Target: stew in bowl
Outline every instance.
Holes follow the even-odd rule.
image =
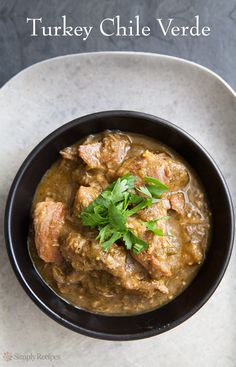
[[[108,314],[130,314],[148,311],[170,301],[186,288],[196,274],[204,260],[207,249],[210,230],[210,212],[207,198],[200,181],[192,168],[174,151],[152,138],[141,135],[116,131],[106,131],[99,134],[91,135],[79,142],[60,151],[60,157],[45,174],[39,184],[34,198],[32,210],[33,223],[29,233],[29,248],[34,263],[42,277],[59,295],[76,306],[92,311]]]

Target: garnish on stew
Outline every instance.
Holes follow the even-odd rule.
[[[97,237],[104,251],[108,251],[111,246],[118,240],[122,241],[127,250],[130,250],[135,253],[140,253],[148,248],[148,243],[135,235],[126,225],[127,219],[141,210],[150,206],[160,200],[162,194],[168,191],[168,187],[158,180],[154,178],[146,176],[145,180],[148,184],[138,188],[134,187],[137,179],[134,175],[128,174],[119,178],[110,185],[87,207],[81,212],[80,217],[83,225],[98,229],[99,233]],[[155,227],[158,220],[170,218],[166,216],[147,222],[142,222],[148,230],[153,232],[156,236],[164,236],[163,230]],[[139,195],[141,192],[144,196]]]

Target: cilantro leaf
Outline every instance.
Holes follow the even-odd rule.
[[[108,209],[108,217],[110,225],[115,230],[123,232],[126,231],[126,225],[125,227],[126,219],[122,212],[117,208],[113,202],[111,202]]]
[[[160,198],[163,193],[168,191],[170,189],[160,181],[159,180],[152,177],[146,176],[145,177],[145,181],[151,184],[146,186],[149,192],[156,198]]]
[[[121,181],[126,180],[126,184],[128,189],[130,190],[134,188],[134,185],[137,178],[135,178],[137,177],[131,174],[125,174],[125,175],[119,178],[120,179],[117,179]],[[112,191],[114,187],[116,184],[117,180],[115,181],[109,185],[106,189],[108,191]]]
[[[152,195],[146,186],[142,186],[139,188],[137,188],[138,191],[149,197],[152,197]]]
[[[144,250],[145,250],[149,247],[148,246],[147,242],[146,242],[138,237],[131,231],[129,229],[129,234],[130,240],[131,240],[133,244],[132,249],[133,252],[137,254]]]
[[[133,208],[127,211],[127,216],[131,216],[135,214],[142,209],[146,208],[147,207],[152,205],[152,199],[150,198],[146,199],[144,199],[137,205]]]
[[[122,234],[117,232],[118,233],[113,233],[113,235],[106,241],[102,243],[102,247],[104,251],[108,251],[111,246],[119,239],[122,237]]]
[[[120,177],[116,182],[116,183],[112,191],[112,199],[114,203],[121,201],[123,199],[123,195],[124,193],[128,188],[127,184],[127,180],[125,179],[121,180]]]
[[[139,243],[135,243],[133,246],[133,252],[137,254],[144,250],[144,246],[143,245]]]
[[[160,198],[163,192],[165,192],[169,189],[157,179],[150,177],[145,177],[145,181],[149,182],[149,185],[138,187],[137,191],[145,195],[145,197],[134,193],[136,177],[130,174],[126,174],[125,176],[119,178],[111,184],[86,208],[81,212],[80,217],[83,225],[98,229],[98,234],[96,238],[101,244],[104,251],[108,251],[111,246],[118,240],[122,240],[126,249],[131,251],[137,254],[148,248],[148,243],[136,236],[126,225],[127,218],[135,214],[144,208],[149,207],[154,203],[160,201]],[[162,217],[153,221],[143,222],[147,229],[159,236],[164,236],[163,230],[156,228],[156,222],[162,219],[166,219],[169,217]]]
[[[84,211],[85,212],[81,213],[81,218],[83,225],[93,227],[104,225],[108,224],[107,223],[107,218],[105,217],[103,217],[97,212],[98,213],[94,212],[92,213]]]
[[[135,185],[134,185],[137,179],[137,177],[133,175],[128,173],[128,174],[125,175],[120,178],[122,179],[126,179],[127,183],[127,186],[129,190],[133,189]]]
[[[138,204],[143,201],[143,197],[140,196],[132,193],[130,193],[129,198],[129,204]]]
[[[95,238],[101,242],[99,243],[102,243],[109,239],[112,235],[114,231],[111,228],[109,224],[105,225],[107,226],[102,227],[99,229],[99,233],[97,237]]]
[[[94,208],[99,205],[101,205],[101,206],[106,208],[108,207],[107,202],[102,196],[103,195],[99,195],[92,203],[81,212],[81,217],[83,217],[83,214],[86,213],[92,213],[94,212]]]
[[[131,232],[129,231],[128,231],[123,235],[123,239],[125,243],[126,248],[129,250],[131,250],[133,245],[131,236]]]

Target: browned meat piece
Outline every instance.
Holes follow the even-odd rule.
[[[124,175],[128,173],[131,173],[139,178],[140,183],[142,183],[142,178],[143,178],[140,173],[141,171],[141,169],[144,163],[144,159],[139,157],[134,156],[131,156],[124,160],[124,161],[119,168],[117,172],[117,177],[123,176]]]
[[[138,214],[141,219],[141,220],[146,221],[155,220],[161,218],[159,217],[167,216],[167,210],[165,206],[165,200],[162,200],[162,201],[155,203],[150,207],[144,209],[140,211],[139,212]],[[163,222],[162,220],[161,223]]]
[[[171,267],[168,261],[168,255],[166,251],[168,246],[170,246],[169,241],[167,237],[158,237],[151,233],[147,233],[147,230],[142,237],[140,236],[141,232],[137,232],[135,228],[134,232],[149,243],[149,248],[141,253],[137,254],[132,253],[132,256],[145,268],[152,278],[159,279],[164,276],[168,277],[172,275]],[[162,228],[159,224],[157,228]]]
[[[180,245],[177,238],[169,236],[158,236],[147,230],[145,226],[140,224],[140,219],[145,222],[157,219],[167,215],[167,211],[163,205],[163,201],[154,204],[152,207],[140,211],[137,216],[130,217],[127,223],[128,223],[128,227],[132,229],[137,236],[149,243],[149,249],[138,254],[131,254],[147,271],[153,279],[159,279],[164,276],[169,277],[173,275],[173,273],[177,271],[180,265],[180,261],[181,251],[179,251]],[[156,227],[157,228],[162,230],[164,234],[168,234],[172,229],[172,227],[167,219],[162,219],[157,222]]]
[[[163,183],[167,185],[171,190],[178,189],[185,186],[189,180],[187,171],[183,164],[175,160],[169,156],[165,153],[156,154],[146,150],[143,154],[141,158],[132,157],[127,159],[122,165],[118,171],[118,175],[123,175],[129,172],[133,173],[139,177],[143,180],[145,176],[153,177],[159,179]]]
[[[147,279],[147,275],[143,268],[129,256],[123,246],[119,246],[114,243],[107,253],[103,251],[100,244],[95,240],[91,240],[84,238],[80,233],[71,233],[63,245],[62,250],[63,255],[76,271],[83,271],[104,270],[113,275],[115,282],[126,289],[143,293],[145,293],[147,297],[151,297],[157,289],[158,290],[164,293],[168,293],[168,289],[164,284],[162,280],[153,280]]]
[[[150,235],[151,240],[149,240],[149,248],[145,251],[138,254],[132,254],[133,257],[145,268],[152,278],[159,279],[163,277],[170,277],[179,270],[180,266],[181,255],[180,248],[180,244],[174,239],[166,237],[159,237],[155,235]]]
[[[154,279],[158,279],[163,276],[171,277],[172,273],[170,267],[166,262],[165,258],[162,260],[163,255],[162,244],[160,243],[157,250],[157,245],[156,243],[155,249],[149,249],[149,251],[144,251],[138,254],[133,254],[133,256],[148,272]]]
[[[99,168],[107,168],[113,170],[117,168],[123,161],[127,153],[130,148],[130,143],[129,139],[126,135],[120,134],[112,135],[114,134],[107,134],[102,140],[101,142],[92,143],[79,146],[79,154],[80,156],[88,166],[90,169]]]
[[[90,184],[91,187],[95,187],[96,188],[100,191],[105,189],[109,184],[109,183],[104,175],[104,173],[100,171],[101,172],[94,172],[93,178],[91,179]]]
[[[156,154],[151,152],[147,151],[142,155],[145,159],[145,163],[141,169],[141,174],[144,178],[144,176],[150,176],[158,179],[165,184],[171,189],[179,188],[185,186],[189,180],[187,171],[185,167],[182,163],[178,162],[169,156],[165,153]]]
[[[85,208],[92,202],[95,200],[100,193],[100,192],[101,191],[94,187],[90,187],[80,186],[76,194],[74,204],[74,211],[77,213],[79,213]]]
[[[175,193],[171,193],[169,197],[170,205],[171,205],[171,209],[175,211],[181,215],[184,215],[185,211],[185,198],[183,193],[179,192]]]
[[[93,143],[79,146],[79,155],[88,166],[88,168],[92,169],[96,168],[100,168],[102,167],[101,156],[101,149],[102,143],[100,142],[95,142],[97,143]]]
[[[61,263],[62,257],[59,248],[59,243],[58,241],[60,233],[64,224],[65,208],[63,203],[59,202],[55,202],[49,199],[43,202],[39,202],[36,206],[34,212],[34,221],[35,239],[35,243],[38,253],[39,257],[47,262]]]
[[[95,187],[99,189],[103,189],[104,190],[109,184],[105,176],[105,171],[101,169],[99,169],[87,170],[86,166],[84,165],[79,165],[79,167],[74,170],[72,176],[74,181],[81,185]]]
[[[130,147],[130,141],[128,137],[128,136],[121,134],[108,134],[103,138],[102,153],[102,161],[106,166],[107,168],[112,170],[117,169],[124,160],[128,151],[129,151]]]
[[[60,153],[64,159],[71,160],[77,160],[79,156],[78,151],[78,150],[77,146],[69,146],[71,147],[67,147],[60,151]]]
[[[183,261],[190,266],[196,264],[201,264],[203,260],[204,254],[203,250],[200,243],[193,243],[189,242],[185,247],[185,251],[183,257]]]
[[[185,242],[184,251],[184,260],[188,265],[199,264],[203,261],[205,251],[206,251],[207,242],[206,238],[207,232],[209,228],[209,223],[205,221],[205,222],[201,221],[197,221],[193,219],[191,224],[191,218],[189,218],[189,223],[183,223],[183,234]]]
[[[136,235],[136,236],[140,238],[145,239],[146,231],[146,227],[142,224],[141,217],[135,215],[127,218],[127,220],[126,224],[128,228],[132,230]]]

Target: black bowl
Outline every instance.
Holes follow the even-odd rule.
[[[59,128],[39,143],[26,159],[19,170],[10,189],[5,212],[5,234],[7,249],[12,266],[20,283],[31,298],[45,313],[56,321],[70,329],[85,335],[108,340],[129,340],[149,337],[166,331],[178,325],[195,313],[206,302],[216,289],[222,278],[228,264],[232,250],[234,233],[234,217],[232,203],[228,189],[220,171],[212,159],[200,144],[185,132],[174,125],[157,117],[142,113],[125,111],[109,111],[89,115],[75,120]],[[169,303],[156,310],[142,314],[131,316],[104,316],[78,309],[64,301],[47,286],[35,270],[29,255],[27,247],[27,239],[30,216],[31,203],[37,186],[44,173],[58,157],[59,150],[90,134],[101,132],[107,129],[139,133],[156,138],[178,152],[195,170],[201,179],[209,199],[213,221],[213,227],[210,247],[205,261],[196,277],[187,288],[179,296]]]

